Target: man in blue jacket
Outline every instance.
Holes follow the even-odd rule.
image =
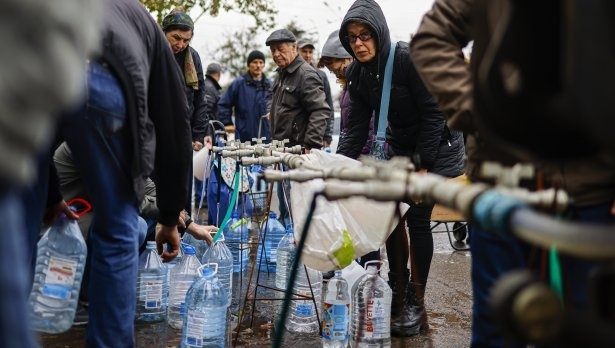
[[[248,72],[234,80],[218,102],[218,116],[220,121],[226,126],[227,132],[235,132],[236,138],[242,141],[252,140],[252,138],[265,137],[268,142],[271,138],[269,126],[269,122],[264,118],[269,112],[271,96],[270,92],[271,86],[271,82],[268,78],[264,76],[263,71],[265,64],[265,55],[261,52],[256,50],[249,53],[247,60]],[[235,117],[235,122],[233,123],[232,117],[233,113]]]

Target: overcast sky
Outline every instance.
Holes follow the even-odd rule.
[[[298,23],[300,27],[309,32],[312,31],[318,33],[319,39],[316,43],[318,57],[320,49],[328,36],[333,30],[338,29],[342,19],[354,0],[272,0],[278,10],[278,15],[276,19],[276,28],[283,28],[292,20]],[[195,23],[195,34],[191,45],[200,53],[205,67],[211,61],[211,51],[222,45],[224,33],[229,33],[236,30],[249,27],[253,23],[250,17],[232,13],[221,13],[218,17],[214,18],[203,16]],[[417,28],[424,13],[431,8],[433,0],[377,0],[385,15],[393,41],[408,41],[411,35]],[[253,39],[262,43],[261,51],[267,52],[267,48],[264,43],[268,33],[264,33]],[[190,14],[194,17],[199,14],[197,9]],[[223,79],[222,84],[228,83]]]

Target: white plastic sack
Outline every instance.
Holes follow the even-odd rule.
[[[193,173],[194,177],[201,181],[208,179],[209,169],[209,150],[207,147],[203,147],[202,149],[193,153]]]
[[[380,248],[384,243],[397,224],[398,219],[396,202],[379,202],[360,197],[355,197],[331,202],[322,196],[318,199],[302,255],[302,259],[307,266],[322,271],[327,271],[348,266],[354,259]],[[291,182],[291,197],[290,201],[293,213],[296,239],[300,238],[314,193],[323,189],[324,181],[320,179],[316,179],[303,183]],[[311,165],[322,168],[345,167],[360,167],[362,163],[341,155],[332,154],[321,151],[313,150],[310,154],[301,156]],[[402,216],[410,206],[403,203],[400,209]]]

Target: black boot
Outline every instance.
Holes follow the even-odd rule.
[[[406,302],[406,289],[408,285],[409,281],[409,272],[407,269],[404,273],[390,272],[388,273],[389,279],[388,283],[392,291],[391,314],[391,318],[394,319],[401,314]]]
[[[408,283],[406,290],[406,302],[400,315],[396,316],[392,316],[391,323],[391,335],[398,337],[406,337],[415,335],[428,329],[427,316],[424,303],[425,286],[417,283]]]

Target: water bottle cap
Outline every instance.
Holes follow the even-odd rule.
[[[241,215],[239,211],[233,211],[232,214],[232,218],[235,218],[236,219],[240,217]]]
[[[196,253],[196,251],[194,247],[188,244],[183,243],[182,247],[183,247],[184,254],[189,255],[195,255]]]
[[[376,274],[378,271],[378,269],[376,265],[372,264],[368,265],[365,266],[367,266],[366,273],[371,274]]]
[[[290,233],[294,234],[294,229],[293,227],[289,227],[286,229],[286,233],[292,234]]]
[[[218,264],[216,263],[205,263],[197,268],[197,272],[201,274],[205,277],[210,277],[214,275],[218,272]]]
[[[269,214],[269,218],[273,219],[277,219],[277,214],[274,212],[270,212]]]

